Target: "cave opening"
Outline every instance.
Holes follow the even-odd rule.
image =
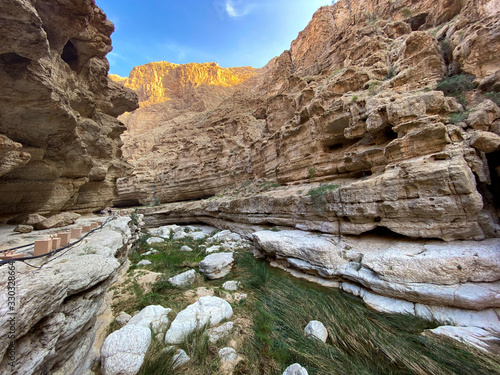
[[[487,188],[491,192],[492,196],[491,200],[493,205],[497,212],[497,216],[500,209],[500,151],[496,151],[491,153],[486,154],[486,156],[490,173],[491,183]]]
[[[78,53],[76,48],[73,43],[69,40],[64,47],[61,56],[62,60],[66,62],[70,67],[72,70],[77,71],[78,65]]]

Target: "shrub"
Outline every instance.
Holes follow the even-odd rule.
[[[395,67],[391,64],[389,67],[386,77],[386,80],[388,80],[392,78],[396,75]]]
[[[308,173],[308,178],[310,179],[314,179],[316,173],[316,169],[314,167],[310,167],[312,168],[309,168]]]
[[[449,116],[449,118],[451,123],[453,124],[457,124],[461,122],[464,122],[468,117],[470,111],[462,111],[464,112],[452,113]]]
[[[475,78],[475,75],[465,74],[458,74],[444,79],[444,80],[437,84],[437,89],[441,91],[448,96],[453,96],[457,98],[463,105],[467,104],[465,100],[465,93],[476,88],[476,86],[473,82]]]

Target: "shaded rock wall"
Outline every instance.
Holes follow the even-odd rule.
[[[204,198],[248,180],[259,179],[289,185],[321,182],[340,185],[337,191],[326,194],[320,215],[306,204],[310,198],[295,198],[284,193],[279,200],[257,197],[226,203],[202,203],[203,210],[210,206],[210,216],[232,216],[232,220],[250,221],[248,214],[273,223],[283,216],[290,227],[306,221],[304,228],[340,234],[357,234],[383,227],[407,236],[446,239],[480,239],[499,236],[497,205],[494,198],[498,177],[497,145],[491,148],[478,146],[477,137],[499,139],[499,108],[484,95],[497,90],[499,59],[493,51],[498,49],[499,11],[496,0],[449,1],[441,4],[406,1],[340,1],[330,7],[321,8],[287,51],[270,62],[261,72],[244,83],[243,87],[212,110],[163,122],[164,113],[155,105],[150,106],[148,122],[158,121],[158,126],[146,134],[131,129],[125,140],[125,147],[136,147],[129,159],[134,166],[132,176],[118,180],[119,202],[149,201],[154,197],[164,202]],[[463,73],[476,75],[476,89],[467,88],[458,99],[436,90],[437,83],[450,76]],[[282,203],[283,198],[296,203],[289,207]]]
[[[0,220],[4,221],[34,212],[46,214],[65,210],[90,211],[109,205],[114,197],[115,181],[128,168],[121,158],[121,133],[126,129],[115,117],[138,107],[137,96],[130,90],[107,79],[109,64],[105,57],[111,49],[111,34],[115,28],[92,0],[64,1],[33,1],[10,0],[0,3],[0,102],[0,158],[2,165],[0,172]]]

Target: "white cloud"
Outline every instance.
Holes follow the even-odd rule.
[[[225,8],[227,13],[230,17],[238,17],[240,16],[237,12],[232,3],[230,0],[227,0],[225,4]]]
[[[247,15],[253,11],[258,5],[254,3],[247,3],[247,0],[214,0],[214,6],[220,18],[223,19],[227,16],[231,18],[239,18]]]

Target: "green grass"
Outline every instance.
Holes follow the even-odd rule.
[[[429,328],[435,328],[438,324],[410,316],[378,313],[367,308],[360,299],[338,290],[325,288],[318,285],[294,278],[285,272],[269,266],[267,262],[255,259],[250,252],[236,252],[235,265],[230,275],[220,280],[201,280],[192,289],[202,285],[214,289],[215,295],[223,297],[224,292],[220,288],[223,282],[229,279],[242,282],[238,292],[247,293],[249,298],[232,304],[234,315],[231,320],[243,319],[249,322],[244,335],[235,335],[242,341],[237,350],[245,359],[237,365],[234,375],[251,374],[279,375],[291,364],[297,362],[306,368],[310,375],[334,375],[338,374],[373,375],[437,374],[442,375],[481,375],[500,373],[500,362],[492,356],[462,345],[450,339],[423,336],[422,332]],[[173,241],[168,240],[161,244],[147,245],[138,252],[148,251],[150,247],[156,248],[160,253],[146,257],[154,261],[151,269],[164,273],[148,293],[143,292],[135,280],[130,280],[127,287],[134,297],[127,312],[137,311],[148,305],[158,304],[178,312],[189,304],[183,296],[185,289],[174,288],[166,280],[171,275],[180,273],[198,262],[204,255],[198,248],[200,243],[190,240]],[[191,361],[184,366],[174,370],[171,363],[174,352],[163,352],[165,345],[162,341],[153,340],[139,375],[164,375],[177,374],[200,375],[220,373],[218,350],[227,344],[228,338],[214,344],[209,343],[203,329],[190,335],[178,347],[186,351]],[[329,337],[326,343],[306,338],[302,330],[310,320],[318,320],[324,323],[329,333]],[[339,187],[335,185],[323,185],[310,191],[311,196],[320,196]],[[186,253],[177,251],[184,243],[196,250]],[[137,254],[130,254],[132,262],[144,258]],[[115,322],[111,329],[118,328]]]
[[[312,375],[354,374],[358,375],[379,374],[458,374],[469,375],[494,374],[500,371],[499,362],[492,357],[475,350],[464,350],[457,342],[421,335],[422,329],[433,328],[437,325],[411,316],[380,314],[367,309],[358,299],[337,290],[327,289],[302,281],[293,279],[276,270],[270,270],[265,283],[258,283],[255,303],[248,309],[253,312],[253,336],[247,339],[244,350],[247,359],[237,367],[235,374],[281,374],[287,366],[298,361]],[[330,334],[326,344],[306,338],[302,332],[306,324],[312,319],[322,321]],[[254,267],[247,272],[255,274],[256,279],[262,279],[261,261],[247,259],[239,263],[246,267]]]

